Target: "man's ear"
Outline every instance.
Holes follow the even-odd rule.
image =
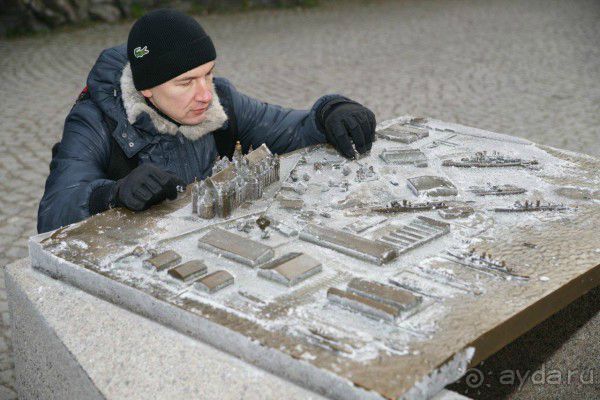
[[[147,98],[151,98],[152,97],[152,93],[150,89],[144,89],[146,90],[141,90],[140,92],[143,96]]]

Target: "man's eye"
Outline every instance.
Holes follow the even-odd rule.
[[[184,82],[180,85],[185,86],[189,86],[191,84],[191,80],[189,80]]]

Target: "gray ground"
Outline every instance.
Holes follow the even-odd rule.
[[[363,4],[329,3],[312,10],[268,11],[237,15],[208,16],[201,19],[218,49],[218,75],[226,76],[242,91],[270,102],[295,107],[307,108],[323,93],[340,92],[373,108],[379,120],[407,113],[419,114],[528,138],[540,143],[600,156],[600,2],[596,1],[380,1]],[[85,30],[0,42],[0,253],[0,266],[27,255],[26,238],[35,233],[37,205],[43,191],[52,144],[59,138],[65,116],[85,82],[86,75],[101,49],[126,40],[129,24],[99,25]],[[491,378],[481,388],[455,387],[477,397],[546,398],[600,398],[599,291],[594,291],[487,361],[482,369],[493,374],[509,368],[532,372],[541,368],[586,371],[594,373],[594,384],[544,385],[526,382],[520,391]],[[14,398],[4,279],[0,281],[0,398]]]

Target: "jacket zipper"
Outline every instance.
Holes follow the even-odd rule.
[[[184,173],[184,179],[188,182],[191,175],[190,167],[186,161],[190,160],[189,159],[189,155],[187,150],[184,145],[185,142],[181,133],[178,131],[177,136],[179,140],[178,148],[178,152],[180,157],[179,164],[181,166]],[[182,153],[185,151],[186,154]]]
[[[200,164],[200,160],[198,157],[197,150],[196,152],[196,147],[194,144],[194,142],[192,142],[191,150],[193,154],[194,162],[195,160],[196,171],[200,173],[198,174],[202,174],[203,170],[201,172],[200,169],[201,165]],[[194,180],[198,179],[199,181],[201,178],[201,176],[193,176]]]

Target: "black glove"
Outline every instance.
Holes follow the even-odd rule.
[[[174,175],[164,171],[151,164],[141,164],[123,178],[117,181],[111,191],[110,200],[110,207],[122,206],[134,211],[140,211],[148,209],[152,205],[162,202],[167,198],[171,200],[177,198],[178,186],[185,187],[185,182]]]
[[[370,150],[375,139],[375,131],[376,121],[374,113],[372,111],[358,103],[347,99],[336,99],[327,103],[321,108],[317,114],[317,123],[324,132],[327,140],[331,144],[344,156],[348,158],[354,158],[355,154],[352,144],[353,142],[357,152],[362,154]]]
[[[172,200],[176,198],[178,186],[185,188],[185,182],[174,175],[163,171],[157,167],[151,164],[141,164],[122,179],[105,184],[94,189],[90,195],[88,207],[92,215],[105,211],[112,207],[124,207],[134,211],[140,211],[148,209],[152,205],[158,203],[167,198]]]

